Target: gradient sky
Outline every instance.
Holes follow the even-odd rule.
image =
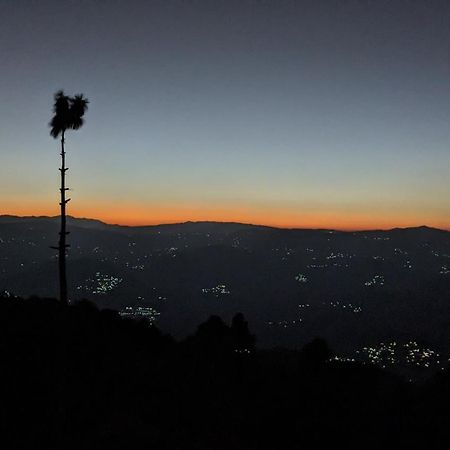
[[[427,225],[450,229],[450,1],[342,1],[228,0],[94,1],[0,0],[0,214],[58,215],[59,147],[48,130],[54,91],[64,89],[67,94],[84,93],[91,101],[84,128],[67,134],[70,197],[69,214],[125,224],[147,224],[193,220],[230,220],[290,227],[320,227],[350,229]]]

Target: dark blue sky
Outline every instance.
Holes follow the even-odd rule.
[[[69,94],[83,92],[92,100],[84,129],[68,134],[69,184],[74,189],[71,213],[124,223],[150,223],[193,219],[238,220],[289,226],[318,226],[351,228],[427,224],[450,228],[450,3],[443,1],[229,1],[36,1],[4,0],[0,2],[0,213],[35,214],[57,214],[58,144],[47,135],[54,91],[63,88]]]

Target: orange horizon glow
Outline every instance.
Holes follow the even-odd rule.
[[[438,217],[425,221],[413,213],[384,216],[358,212],[350,212],[346,213],[330,212],[291,211],[286,209],[260,209],[240,206],[233,208],[190,205],[182,204],[171,207],[158,205],[147,208],[132,205],[122,206],[120,209],[111,205],[103,210],[95,206],[75,207],[69,209],[68,214],[74,217],[96,219],[107,223],[128,226],[139,226],[208,221],[215,222],[234,222],[290,229],[296,228],[311,229],[328,229],[346,231],[379,230],[388,230],[394,228],[405,228],[426,225],[432,227],[450,231],[450,223]],[[59,216],[59,210],[57,206],[48,207],[48,203],[40,205],[23,203],[19,206],[12,206],[0,211],[0,215],[29,216]]]

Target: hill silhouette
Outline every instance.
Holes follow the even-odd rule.
[[[209,318],[188,339],[176,341],[147,322],[123,319],[114,311],[97,309],[92,303],[83,301],[67,307],[52,299],[23,299],[3,296],[0,300],[0,357],[3,365],[0,377],[2,432],[0,439],[5,448],[18,449],[181,449],[330,449],[378,449],[382,448],[435,449],[445,448],[449,432],[449,371],[422,385],[408,383],[375,367],[330,359],[332,354],[325,341],[316,338],[301,351],[285,350],[256,350],[254,339],[243,316],[238,314],[229,325],[216,316]]]

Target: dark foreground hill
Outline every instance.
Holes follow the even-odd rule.
[[[450,232],[424,227],[386,231],[342,232],[327,230],[290,230],[231,223],[191,223],[145,227],[121,227],[85,219],[71,219],[69,223],[71,249],[68,258],[69,281],[72,300],[87,298],[102,308],[122,310],[127,307],[145,307],[159,327],[177,337],[185,337],[212,314],[217,314],[229,321],[236,311],[242,311],[251,322],[261,347],[281,346],[298,349],[314,336],[323,336],[332,343],[340,356],[374,361],[386,366],[399,364],[415,368],[439,370],[446,364],[450,354]],[[57,267],[56,252],[49,247],[57,242],[58,218],[20,218],[4,216],[0,218],[0,290],[7,290],[19,295],[56,296]]]
[[[244,318],[238,314],[229,326],[216,316],[199,326],[196,333],[181,342],[177,342],[145,321],[139,322],[121,318],[116,312],[98,309],[86,301],[66,308],[52,300],[1,298],[0,303],[0,442],[2,448],[26,450],[133,449],[198,450],[351,449],[446,449],[450,432],[450,378],[447,370],[422,386],[406,382],[373,366],[330,360],[330,352],[324,340],[316,339],[299,351],[257,351]]]

